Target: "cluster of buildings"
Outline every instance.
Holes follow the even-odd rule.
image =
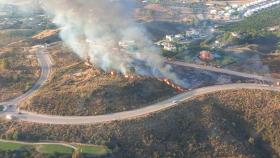
[[[280,4],[280,0],[274,0],[270,1],[264,0],[259,0],[254,3],[250,3],[252,4],[245,5],[239,8],[239,11],[243,11],[246,10],[243,15],[244,17],[248,17],[252,15],[253,14],[265,9],[269,8],[273,6],[278,5]]]
[[[20,20],[18,19],[1,18],[0,19],[0,29],[7,29],[16,28],[16,27],[21,25],[22,24]]]
[[[184,39],[185,38],[182,34],[179,34],[175,35],[166,35],[164,40],[157,42],[156,45],[163,47],[164,50],[171,51],[175,51],[177,48],[175,44],[176,41],[180,41]]]
[[[210,27],[211,28],[203,29],[196,29],[192,28],[188,30],[186,30],[186,38],[191,39],[195,39],[193,40],[198,39],[202,39],[207,37],[208,36],[209,36],[210,31],[211,33],[215,31],[215,29]]]
[[[209,17],[210,19],[219,20],[235,20],[239,19],[239,12],[237,11],[239,6],[238,4],[232,4],[230,5],[229,5],[223,8],[215,9],[217,8],[213,6],[212,9],[209,10]]]
[[[121,49],[125,49],[125,50],[129,49],[134,48],[137,46],[135,41],[133,40],[121,40],[123,41],[119,41],[118,44]]]
[[[14,5],[4,4],[0,4],[0,29],[16,28],[20,28],[33,29],[37,27],[44,27],[51,23],[50,18],[44,14],[42,10],[38,9],[35,9],[30,12],[26,13],[21,11],[18,7]]]
[[[164,40],[160,41],[156,43],[158,46],[162,46],[164,50],[170,51],[174,51],[177,49],[176,44],[176,43],[181,44],[186,44],[192,41],[192,40],[196,40],[206,38],[209,36],[209,31],[210,31],[214,32],[215,30],[213,28],[209,29],[199,29],[191,28],[187,30],[186,29],[185,33],[178,34],[174,35],[166,35]]]
[[[163,49],[169,51],[173,51],[177,50],[177,48],[175,44],[173,43],[167,42],[163,42],[162,41],[161,46],[163,46]]]
[[[178,34],[176,35],[166,35],[164,40],[160,41],[156,43],[158,46],[162,46],[164,50],[171,51],[173,51],[177,50],[176,43],[177,42],[184,40],[186,40],[185,36],[182,34]]]
[[[243,5],[238,8],[238,11],[242,11],[247,9],[251,7],[254,7],[258,5],[264,3],[272,1],[270,0],[257,0],[249,3],[247,3]]]
[[[246,17],[250,16],[255,13],[264,9],[280,4],[280,0],[257,0],[255,1],[241,5],[237,4],[231,4],[226,6],[222,8],[217,9],[217,7],[213,6],[208,6],[210,7],[209,14],[209,18],[217,20],[238,20],[242,18],[242,17]]]
[[[44,27],[51,23],[53,23],[44,15],[37,15],[39,16],[29,17],[0,17],[0,29],[7,29],[18,28],[33,29],[37,27],[40,28]]]

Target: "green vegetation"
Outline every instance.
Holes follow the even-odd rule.
[[[247,18],[246,19],[239,22],[230,24],[225,26],[223,29],[227,31],[238,32],[249,32],[257,34],[262,29],[275,26],[280,25],[280,8],[279,6],[272,9],[266,10]]]
[[[255,66],[250,63],[250,58],[254,56],[254,55],[258,55],[263,64],[269,68],[271,74],[276,75],[273,77],[278,77],[279,73],[279,58],[276,56],[279,55],[280,48],[279,44],[280,40],[280,6],[278,6],[273,8],[265,10],[252,16],[245,19],[239,22],[228,24],[224,26],[220,27],[222,33],[216,37],[216,40],[223,44],[222,48],[233,48],[233,49],[229,49],[228,54],[236,51],[245,55],[240,56],[243,60],[242,64],[238,65],[237,63],[233,65],[242,68],[243,66],[253,70]],[[228,63],[238,62],[238,60],[233,58],[230,56],[224,59],[220,58],[224,60],[217,63],[222,65]],[[234,49],[239,47],[241,49]],[[274,56],[268,56],[272,54]]]
[[[227,31],[226,31],[222,34],[217,36],[216,39],[218,41],[221,43],[225,44],[223,45],[234,44],[238,44],[238,42],[239,38],[233,36],[232,33],[233,32]],[[244,38],[244,35],[241,37]],[[214,41],[213,42],[214,44]]]
[[[79,153],[85,154],[96,155],[105,155],[109,153],[111,151],[105,146],[90,146],[82,145],[81,147],[80,145],[78,149]]]
[[[199,59],[199,55],[200,51],[205,50],[209,51],[217,56],[219,56],[214,59],[210,61],[200,61],[209,64],[223,66],[234,63],[234,62],[238,61],[238,58],[233,56],[232,54],[226,53],[221,49],[213,48],[211,48],[211,42],[213,42],[213,40],[202,40],[194,42],[187,44],[177,44],[177,50],[173,52],[169,51],[162,51],[164,56],[169,58],[173,58],[177,60],[188,62],[195,62],[195,60]],[[227,34],[223,34],[220,38],[223,38],[224,42],[226,40],[230,40],[230,38],[232,38],[230,33],[225,33]]]
[[[163,0],[146,0],[150,3],[159,3]]]
[[[5,151],[12,151],[17,150],[26,146],[27,145],[17,143],[3,142],[0,141],[0,150]]]
[[[280,32],[280,6],[278,6],[273,8],[254,15],[243,20],[239,22],[228,24],[220,28],[221,30],[220,34],[215,38],[208,40],[203,40],[181,46],[182,45],[176,45],[178,49],[173,52],[169,52],[163,51],[163,55],[169,58],[172,58],[183,61],[192,62],[197,61],[199,54],[200,50],[206,50],[212,52],[218,53],[220,57],[215,59],[211,61],[201,61],[204,63],[220,66],[225,66],[239,61],[238,55],[234,54],[230,52],[226,52],[218,48],[223,48],[231,46],[242,45],[249,45],[247,44],[257,45],[257,47],[248,51],[253,52],[260,52],[269,54],[270,53],[275,53],[279,52],[280,44],[279,46]],[[215,43],[217,41],[220,43]]]
[[[62,145],[56,144],[39,144],[41,145],[33,144],[35,145],[30,144],[26,144],[19,142],[9,142],[1,141],[0,139],[0,157],[3,152],[12,153],[17,153],[17,151],[19,151],[29,153],[38,153],[46,156],[47,155],[51,156],[66,155],[70,156],[74,154],[82,155],[86,155],[90,157],[93,156],[103,156],[108,154],[111,152],[106,146],[88,145],[79,145],[77,150],[76,152],[73,148]]]
[[[10,66],[8,65],[10,65],[8,60],[6,59],[0,59],[0,71],[3,71],[10,68]]]
[[[230,56],[223,56],[222,59],[221,59],[217,61],[218,65],[224,65],[222,66],[226,65],[231,64],[237,61],[237,58]]]
[[[209,64],[215,65],[218,66],[225,66],[231,64],[232,64],[238,61],[239,58],[235,56],[232,55],[232,54],[225,52],[224,51],[219,49],[220,50],[215,50],[214,48],[213,52],[215,52],[215,54],[219,57],[217,57],[214,59],[210,61],[205,61]]]
[[[280,27],[280,6],[278,6],[271,9],[263,11],[247,18],[239,22],[232,23],[221,27],[220,29],[225,32],[220,35],[216,39],[225,45],[223,46],[234,45],[238,45],[259,42],[256,44],[261,44],[263,43],[268,44],[274,50],[274,46],[268,42],[266,41],[275,41],[275,38],[279,38],[280,36],[279,25]],[[233,34],[237,34],[234,37]],[[273,31],[269,30],[272,28]]]
[[[46,154],[58,153],[63,154],[72,154],[74,150],[72,148],[61,145],[38,145],[40,146],[36,146],[36,150],[41,153]]]

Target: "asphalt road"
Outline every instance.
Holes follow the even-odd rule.
[[[62,124],[67,125],[94,124],[103,123],[120,120],[125,120],[137,118],[149,115],[159,111],[165,110],[173,107],[179,104],[183,101],[187,101],[194,98],[202,95],[226,90],[243,89],[253,89],[266,90],[280,92],[280,88],[266,85],[256,84],[237,84],[219,85],[201,88],[186,92],[164,101],[145,107],[139,109],[121,112],[103,115],[93,116],[63,116],[43,115],[29,112],[25,111],[21,111],[21,114],[17,114],[16,110],[16,106],[21,102],[26,99],[39,89],[46,82],[51,71],[51,66],[52,64],[48,53],[45,53],[43,48],[39,48],[37,54],[38,60],[42,70],[40,78],[32,88],[27,92],[21,96],[14,99],[10,101],[4,103],[0,103],[0,105],[13,105],[11,109],[10,108],[8,112],[0,114],[0,116],[4,117],[8,114],[14,118],[22,121],[47,124]],[[171,63],[178,65],[195,68],[222,73],[256,79],[275,82],[277,79],[270,78],[256,75],[249,74],[228,70],[211,67],[179,62],[176,61]]]
[[[17,119],[28,122],[48,124],[56,124],[71,125],[92,124],[105,123],[107,122],[125,120],[137,118],[149,115],[159,111],[165,110],[173,107],[177,105],[181,102],[189,100],[202,95],[226,90],[247,89],[252,89],[267,90],[271,91],[280,92],[280,88],[276,87],[272,87],[267,85],[253,84],[229,84],[227,85],[220,85],[200,88],[181,94],[167,100],[149,106],[134,110],[115,113],[103,115],[95,116],[56,116],[36,114],[27,112],[22,112],[22,114],[13,114]]]
[[[49,76],[51,72],[52,63],[48,53],[47,53],[44,51],[45,49],[41,47],[38,47],[36,53],[36,57],[37,55],[38,62],[41,68],[41,73],[40,77],[37,82],[33,85],[31,89],[30,89],[25,93],[18,97],[9,101],[0,103],[0,105],[11,105],[11,107],[7,110],[10,111],[16,111],[17,105],[29,97],[33,95],[32,94],[42,87],[43,84],[47,81]]]
[[[247,78],[260,80],[264,81],[273,82],[279,82],[280,80],[280,79],[276,79],[271,77],[262,76],[255,74],[250,74],[242,72],[239,72],[231,70],[219,68],[214,67],[210,66],[199,65],[197,64],[188,63],[177,61],[168,61],[166,62],[175,65],[187,67],[199,69],[209,71],[221,73],[236,76],[243,77]]]

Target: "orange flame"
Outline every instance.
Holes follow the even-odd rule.
[[[158,79],[161,81],[173,88],[179,91],[184,91],[184,89],[177,85],[176,85],[170,81],[171,80],[164,78],[166,79]]]
[[[166,78],[157,78],[158,80],[177,90],[178,91],[182,92],[186,90],[181,87],[173,83],[173,82]],[[123,76],[128,79],[134,79],[135,77],[135,76],[127,74],[124,74]],[[114,71],[110,71],[110,75],[115,76],[118,74]]]
[[[113,71],[112,71],[109,73],[113,76],[115,76],[117,74]]]

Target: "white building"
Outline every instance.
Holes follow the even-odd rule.
[[[177,34],[176,36],[175,34],[175,39],[178,40],[183,40],[184,38],[185,37],[181,34]]]
[[[186,31],[186,36],[189,37],[194,36],[198,36],[200,34],[197,30],[193,29],[189,30]]]
[[[163,45],[163,49],[169,51],[175,51],[176,50],[176,46],[172,44],[167,42],[168,43],[164,43]]]
[[[173,36],[171,35],[166,35],[166,40],[171,41],[169,42],[173,41]]]
[[[136,44],[137,43],[133,40],[122,40],[124,41],[119,41],[118,45],[120,46],[118,47],[124,48],[128,48],[132,46],[135,46]]]
[[[217,10],[213,10],[215,9],[211,10],[210,9],[210,14],[215,15],[217,14]]]

